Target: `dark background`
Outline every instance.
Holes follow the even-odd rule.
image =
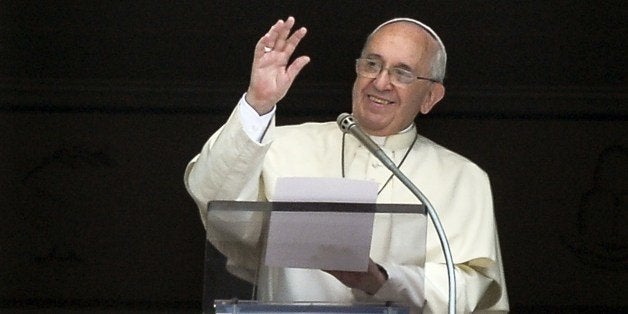
[[[182,178],[185,165],[226,118],[247,86],[254,44],[277,19],[293,15],[310,31],[295,54],[308,54],[312,59],[278,109],[278,124],[331,119],[350,108],[350,87],[354,78],[353,65],[367,33],[384,20],[397,16],[416,17],[434,28],[445,42],[449,56],[446,98],[431,114],[417,120],[421,133],[477,162],[491,177],[512,312],[574,312],[626,310],[628,306],[627,186],[628,164],[626,61],[627,6],[621,1],[397,1],[4,1],[0,1],[0,157],[2,173],[0,180],[0,308],[2,312],[33,310],[200,312],[203,292],[204,234],[197,209],[185,191]],[[250,298],[250,287],[225,274],[221,254],[209,250],[208,293],[216,298]]]

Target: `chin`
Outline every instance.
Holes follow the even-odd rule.
[[[365,126],[368,125],[373,129],[381,128],[386,126],[387,125],[388,125],[389,120],[387,116],[381,113],[377,113],[370,111],[363,112],[359,115],[358,121],[364,124]]]

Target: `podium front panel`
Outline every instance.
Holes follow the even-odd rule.
[[[416,222],[417,234],[416,245],[422,244],[423,259],[417,261],[419,267],[424,267],[425,237],[427,226],[426,206],[414,204],[373,204],[351,203],[297,202],[259,202],[237,201],[213,201],[208,204],[206,224],[208,230],[213,230],[214,234],[207,233],[207,250],[212,245],[220,251],[220,246],[227,247],[234,245],[249,247],[260,247],[257,269],[263,264],[263,254],[265,249],[268,224],[271,213],[276,212],[324,212],[392,214],[402,216],[410,215]],[[308,300],[309,303],[294,303],[286,304],[266,303],[258,302],[268,300],[256,300],[256,295],[250,291],[242,291],[242,295],[218,296],[210,295],[221,283],[211,279],[211,274],[217,271],[225,271],[224,265],[216,265],[206,255],[205,262],[205,272],[203,298],[203,313],[210,313],[391,313],[407,313],[408,309],[404,307],[395,307],[383,302],[379,305],[367,304],[340,304],[320,303],[326,300]],[[259,281],[258,274],[250,274],[251,282]],[[229,298],[234,297],[241,301],[219,300],[225,297]]]
[[[408,308],[400,306],[380,304],[355,304],[347,305],[316,303],[298,303],[282,304],[264,303],[252,301],[220,300],[214,301],[214,310],[215,314],[264,314],[271,313],[294,314],[316,313],[327,314],[409,314]]]

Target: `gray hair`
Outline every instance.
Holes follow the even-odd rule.
[[[365,46],[371,39],[374,34],[383,27],[390,24],[398,22],[408,22],[416,25],[425,30],[437,43],[439,47],[435,53],[431,61],[430,72],[431,78],[432,78],[438,81],[443,82],[445,77],[446,69],[447,55],[445,47],[439,36],[430,27],[423,23],[417,20],[410,18],[395,18],[385,22],[381,24],[377,27],[368,35]]]

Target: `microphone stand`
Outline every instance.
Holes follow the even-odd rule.
[[[455,314],[456,310],[456,285],[455,270],[453,260],[449,243],[439,217],[431,203],[423,193],[405,176],[388,157],[383,158],[380,156],[386,154],[376,154],[372,152],[387,167],[426,207],[427,212],[434,225],[436,231],[440,241],[445,258],[448,275],[449,285],[449,307],[448,309],[450,314]]]
[[[349,132],[355,137],[399,179],[426,207],[427,212],[434,225],[436,231],[439,238],[444,255],[448,274],[449,290],[448,314],[455,314],[456,308],[456,281],[454,264],[449,243],[437,213],[431,203],[427,198],[405,175],[383,151],[378,145],[374,143],[370,137],[363,132],[351,114],[343,113],[338,116],[337,121],[339,127],[343,133]]]

